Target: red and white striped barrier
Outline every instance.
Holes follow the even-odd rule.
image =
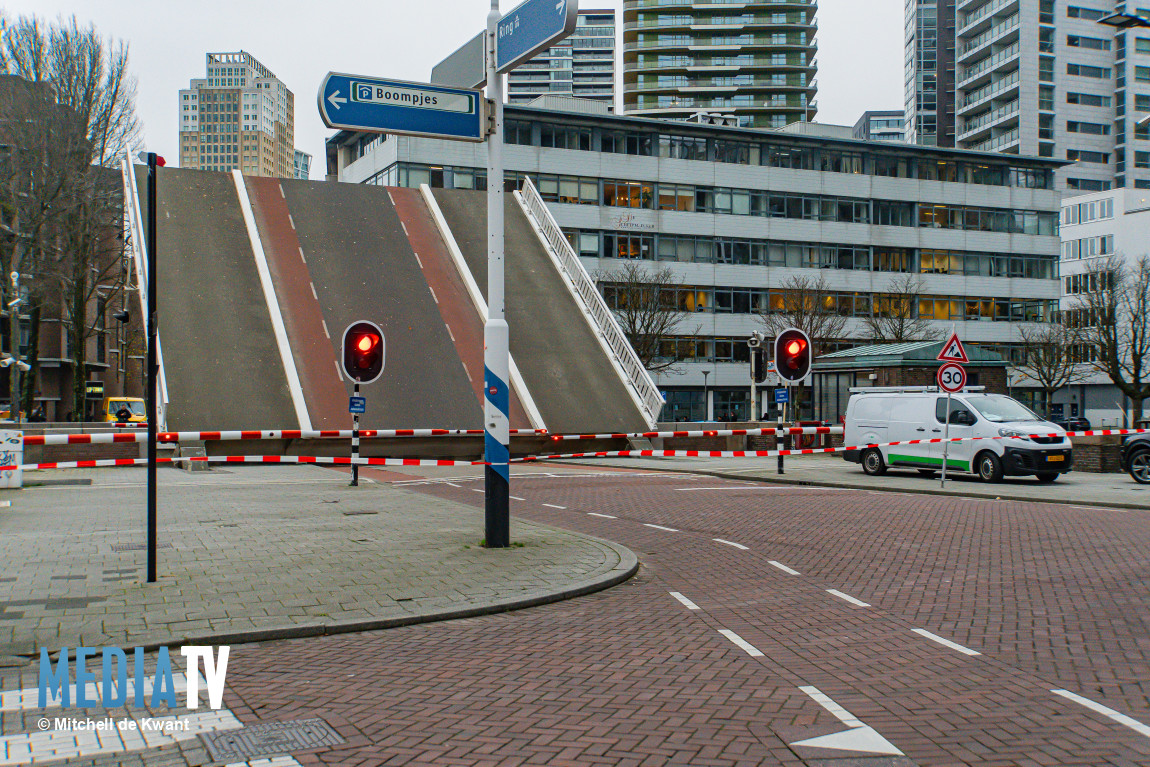
[[[269,456],[202,456],[157,458],[157,463],[168,464],[187,462],[266,464],[309,464],[347,466],[351,465],[370,466],[471,466],[484,465],[484,461],[467,461],[405,458],[368,458],[297,456]],[[148,459],[144,458],[124,459],[98,459],[62,462],[48,462],[33,464],[24,464],[20,468],[25,471],[60,469],[141,466],[148,464]]]
[[[184,441],[217,441],[295,439],[349,439],[352,435],[352,430],[267,430],[263,431],[205,431],[161,432],[157,434],[157,443],[174,443]],[[24,445],[98,444],[147,442],[147,433],[100,433],[96,434],[69,434],[25,435]],[[360,439],[403,437],[463,436],[479,436],[485,434],[482,429],[402,429],[398,430],[360,430]],[[514,436],[526,435],[541,436],[547,434],[546,430],[524,429],[514,429],[509,432]]]
[[[782,428],[772,427],[744,429],[722,429],[675,431],[658,431],[634,433],[565,434],[551,436],[552,441],[607,439],[670,438],[743,436],[788,435],[843,434],[843,426],[833,426],[831,427],[786,427]]]

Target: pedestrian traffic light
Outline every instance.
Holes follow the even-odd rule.
[[[809,375],[812,361],[812,350],[809,338],[804,331],[794,328],[790,328],[780,333],[775,342],[775,356],[777,373],[782,380],[791,383],[799,383]]]
[[[358,321],[348,326],[343,337],[343,370],[348,378],[360,384],[371,383],[380,377],[384,368],[385,356],[385,342],[383,333],[377,325],[368,321]]]

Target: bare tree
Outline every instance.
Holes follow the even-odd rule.
[[[687,332],[683,326],[688,315],[679,305],[679,295],[682,284],[669,267],[650,268],[638,261],[625,261],[620,269],[596,273],[595,279],[641,362],[648,371],[668,371],[685,357],[679,353],[674,338],[681,336],[693,336],[699,333],[701,325]]]
[[[1079,328],[1083,339],[1093,347],[1098,356],[1093,367],[1107,374],[1116,387],[1132,401],[1135,424],[1142,419],[1144,400],[1150,397],[1150,256],[1143,255],[1135,259],[1127,259],[1116,255],[1092,266],[1085,276],[1086,286],[1067,319],[1073,327]]]
[[[1014,368],[1021,379],[1032,382],[1045,392],[1046,414],[1049,419],[1053,395],[1067,385],[1085,380],[1091,375],[1089,368],[1080,364],[1081,358],[1079,351],[1082,345],[1078,332],[1062,323],[1045,324],[1022,324],[1018,330],[1024,347],[1024,360]]]
[[[918,314],[918,300],[922,292],[922,281],[918,276],[908,274],[893,279],[885,292],[875,295],[872,313],[863,318],[869,339],[877,343],[898,343],[933,340],[938,336],[938,331],[929,319]]]

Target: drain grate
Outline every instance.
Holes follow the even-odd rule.
[[[144,550],[147,548],[146,544],[132,543],[122,543],[118,544],[111,544],[111,548],[113,552],[122,552],[140,550]],[[173,548],[172,543],[161,543],[157,545],[157,549],[168,549]]]
[[[214,761],[244,760],[254,757],[267,756],[342,744],[344,740],[322,719],[313,719],[259,724],[238,729],[200,735]]]

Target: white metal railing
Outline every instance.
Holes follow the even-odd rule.
[[[147,286],[150,276],[147,272],[145,225],[143,220],[133,163],[130,159],[133,155],[132,147],[128,146],[121,164],[124,204],[125,228],[128,235],[125,239],[125,248],[130,249],[135,268],[144,331],[147,336],[150,318],[147,314]],[[157,412],[158,428],[167,430],[166,415],[169,398],[161,345],[158,330],[156,340],[157,347],[156,358],[159,371]]]
[[[959,87],[987,71],[996,67],[1001,63],[1006,61],[1012,57],[1018,55],[1021,49],[1019,42],[1016,42],[988,58],[980,60],[979,63],[965,69],[962,76],[959,81]]]
[[[586,309],[587,316],[624,374],[633,391],[636,400],[650,424],[656,423],[663,404],[662,395],[642,363],[569,242],[547,207],[530,178],[524,180],[520,194],[525,210],[531,218]]]

